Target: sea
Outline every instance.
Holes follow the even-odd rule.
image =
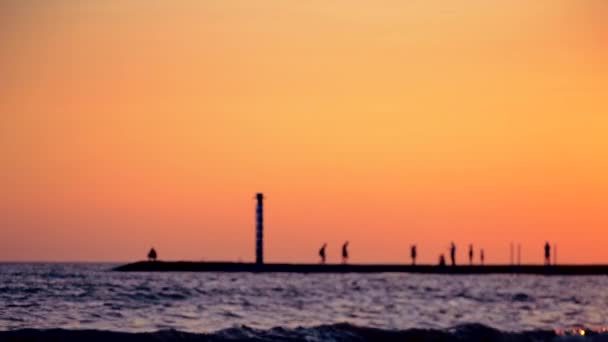
[[[2,263],[0,267],[0,341],[276,341],[470,341],[608,340],[608,276],[474,275],[384,274],[194,273],[127,273],[111,271],[117,264],[69,263]]]

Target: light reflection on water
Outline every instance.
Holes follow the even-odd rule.
[[[342,322],[387,329],[428,328],[445,328],[468,323],[479,323],[502,330],[515,331],[540,329],[579,335],[585,326],[600,332],[608,323],[608,277],[552,277],[521,275],[464,275],[460,276],[407,274],[344,274],[338,275],[194,273],[122,273],[106,271],[114,265],[84,264],[0,264],[0,330],[31,328],[97,329],[136,332],[171,328],[194,332],[208,332],[241,325],[262,329],[277,327],[315,326]]]

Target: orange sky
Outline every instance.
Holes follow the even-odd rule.
[[[316,261],[320,243],[329,242],[328,259],[337,262],[340,243],[350,239],[352,262],[397,262],[408,259],[408,245],[418,243],[421,262],[435,262],[453,239],[459,246],[459,259],[464,259],[466,245],[484,246],[489,263],[508,262],[510,241],[522,242],[524,262],[541,262],[543,241],[557,243],[561,262],[608,262],[608,2],[601,0],[484,1],[234,0],[218,1],[120,0],[4,0],[0,7],[0,260],[83,260],[124,261],[141,259],[153,244],[163,259],[252,260],[254,252],[254,192],[262,191],[267,195],[266,257],[268,261]]]

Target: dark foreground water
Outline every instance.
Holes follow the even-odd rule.
[[[535,340],[574,339],[584,333],[585,339],[608,340],[608,335],[600,333],[608,324],[608,277],[557,277],[510,275],[491,275],[471,276],[400,274],[309,274],[151,273],[121,273],[108,271],[115,265],[101,264],[0,264],[0,341],[70,341],[139,340],[143,341],[272,340],[314,341],[337,340]]]

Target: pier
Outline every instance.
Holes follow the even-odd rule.
[[[240,272],[259,273],[332,273],[336,274],[347,273],[411,273],[434,274],[524,274],[547,275],[608,275],[608,265],[551,265],[546,261],[546,265],[520,265],[521,248],[518,244],[518,261],[516,265],[513,261],[513,244],[511,244],[511,265],[505,265],[433,265],[381,264],[325,264],[324,257],[321,263],[264,263],[264,193],[257,193],[254,198],[256,202],[255,215],[255,262],[207,262],[185,261],[156,261],[156,250],[152,258],[147,261],[142,261],[124,265],[114,268],[115,271],[130,272],[229,272],[236,273]]]
[[[555,266],[533,265],[494,265],[478,266],[474,265],[450,266],[385,264],[306,264],[284,263],[269,263],[259,264],[255,263],[221,262],[203,262],[181,261],[170,262],[158,261],[154,262],[142,261],[120,266],[114,269],[115,271],[132,272],[228,272],[237,273],[241,272],[258,273],[326,273],[330,274],[353,273],[410,273],[433,274],[450,274],[454,275],[461,274],[525,274],[548,275],[580,276],[587,275],[608,275],[608,265],[559,265]]]

